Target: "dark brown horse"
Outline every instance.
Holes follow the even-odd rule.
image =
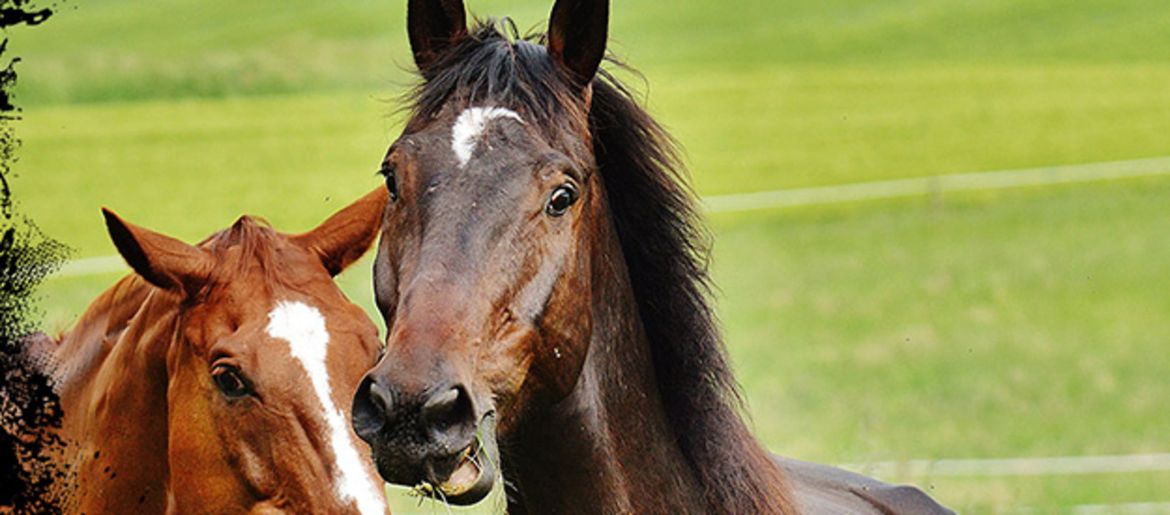
[[[106,210],[105,217],[112,241],[135,272],[96,298],[73,329],[56,342],[42,337],[29,352],[54,379],[64,413],[60,435],[66,444],[57,458],[73,477],[65,504],[66,511],[80,513],[385,513],[385,497],[367,454],[348,426],[350,400],[365,371],[376,362],[381,347],[376,328],[361,309],[347,300],[331,278],[365,253],[376,236],[387,195],[381,187],[304,235],[283,235],[246,216],[196,247],[128,223]]]
[[[832,513],[942,510],[915,489],[894,487],[834,469],[773,458],[752,436],[739,415],[737,387],[708,302],[705,239],[669,136],[634,102],[625,88],[599,68],[607,41],[608,1],[558,0],[545,37],[510,38],[487,23],[468,29],[460,0],[410,0],[408,22],[414,56],[422,76],[407,127],[386,155],[382,168],[391,194],[375,267],[376,298],[389,328],[386,353],[355,396],[354,423],[359,435],[372,444],[379,472],[392,483],[417,486],[451,502],[467,505],[483,498],[502,474],[512,513],[793,513],[799,508]]]

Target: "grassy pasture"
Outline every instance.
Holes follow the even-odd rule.
[[[904,459],[1162,453],[1170,426],[1167,343],[1170,178],[1111,182],[711,216],[720,312],[757,432],[772,450],[817,461],[861,463]],[[804,2],[756,0],[735,3],[624,0],[613,7],[615,48],[647,75],[649,106],[685,146],[697,191],[706,195],[977,171],[1170,155],[1170,6],[1155,1],[917,0]],[[12,31],[25,118],[16,128],[24,142],[13,185],[24,212],[83,257],[111,255],[97,208],[109,205],[131,221],[196,241],[245,213],[263,215],[284,231],[304,230],[376,185],[375,165],[397,130],[394,97],[410,81],[401,2],[279,2],[75,0],[42,28]],[[1067,511],[1080,504],[1170,502],[1165,473],[1013,478],[890,477],[919,484],[962,512]],[[46,329],[62,329],[118,274],[51,279],[42,289]],[[546,2],[487,0],[470,3],[476,13],[513,15],[522,29],[544,23]],[[372,309],[368,259],[340,278],[353,299]],[[446,509],[396,497],[395,513],[443,513]]]
[[[892,64],[935,65],[957,63],[981,66],[992,64],[1165,64],[1170,55],[1170,13],[1160,0],[1080,0],[1073,5],[1055,0],[988,0],[956,2],[952,0],[829,0],[818,2],[791,0],[741,0],[733,8],[716,1],[657,2],[653,0],[628,0],[613,3],[612,48],[652,75],[655,85],[665,84],[663,70],[714,75],[803,64],[818,67],[862,66],[884,70]],[[132,0],[79,0],[58,6],[59,14],[45,27],[14,29],[13,51],[27,59],[20,89],[24,103],[97,101],[188,96],[225,96],[315,91],[323,89],[384,87],[388,81],[403,80],[409,61],[404,28],[404,2],[369,0],[324,3],[307,0],[255,0],[243,3],[226,0],[161,0],[145,3]],[[513,17],[521,31],[543,27],[552,2],[520,0],[481,0],[467,3],[475,14]]]

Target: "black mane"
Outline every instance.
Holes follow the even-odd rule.
[[[565,140],[558,142],[587,156],[591,150],[601,177],[640,315],[649,343],[661,400],[680,447],[704,488],[711,513],[773,513],[788,505],[773,485],[780,483],[779,472],[739,417],[742,401],[709,299],[709,235],[702,224],[673,138],[635,101],[633,93],[603,69],[593,81],[589,113],[581,113],[583,102],[568,75],[547,56],[541,35],[509,39],[491,22],[477,22],[470,36],[445,53],[433,67],[421,71],[424,79],[410,95],[411,115],[408,132],[451,105],[459,110],[479,101],[521,108],[550,134]],[[592,138],[592,149],[587,149],[581,140],[587,129]],[[577,120],[587,120],[588,127],[564,126]],[[611,65],[625,66],[609,57]]]

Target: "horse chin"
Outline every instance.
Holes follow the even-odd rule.
[[[487,496],[495,485],[498,472],[499,454],[494,432],[495,427],[494,416],[489,414],[480,424],[480,430],[476,439],[464,452],[460,461],[447,479],[436,487],[442,499],[451,504],[465,506],[476,504]]]

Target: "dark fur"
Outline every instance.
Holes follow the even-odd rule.
[[[702,485],[710,513],[772,513],[793,511],[781,473],[747,428],[739,414],[742,402],[710,304],[708,270],[709,238],[700,221],[673,139],[638,105],[630,91],[604,70],[592,83],[592,102],[587,118],[581,111],[583,91],[573,85],[570,75],[548,58],[540,35],[511,41],[491,23],[479,22],[466,39],[438,58],[432,67],[421,72],[427,79],[411,94],[412,116],[407,127],[420,127],[445,108],[461,109],[475,102],[517,106],[580,160],[588,160],[590,153],[581,140],[587,130],[619,238],[633,291],[649,342],[661,399],[679,446]],[[588,128],[576,126],[579,120],[588,120]]]

